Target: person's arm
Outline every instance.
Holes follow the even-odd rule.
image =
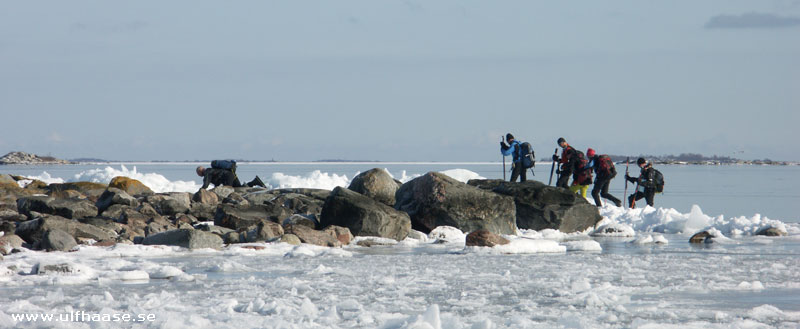
[[[209,186],[210,182],[210,180],[209,176],[210,176],[208,172],[206,172],[203,177],[203,184],[201,188],[201,189],[205,189]]]
[[[513,144],[510,146],[506,146],[505,148],[501,147],[501,152],[504,156],[508,156],[513,154],[516,146],[517,145]],[[506,145],[502,143],[501,141],[501,145]]]

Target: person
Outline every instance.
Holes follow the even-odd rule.
[[[584,198],[586,198],[586,193],[592,181],[592,170],[582,152],[576,150],[576,155],[574,156],[574,160],[570,162],[573,178],[572,184],[569,188],[572,192],[580,195]]]
[[[557,140],[557,144],[563,149],[560,159],[555,153],[553,156],[553,160],[559,163],[560,168],[558,172],[559,174],[556,186],[558,187],[569,188],[568,184],[569,178],[575,165],[574,162],[578,161],[577,151],[567,143],[563,137],[562,137]]]
[[[588,167],[593,169],[596,175],[593,188],[591,194],[597,207],[602,207],[601,196],[613,202],[617,207],[621,207],[621,201],[608,192],[610,182],[617,174],[614,164],[610,157],[607,155],[597,155],[595,149],[589,148],[586,153],[589,160]]]
[[[513,155],[512,168],[512,172],[510,182],[515,182],[519,176],[520,182],[525,182],[527,179],[526,174],[528,173],[522,164],[522,159],[519,153],[520,147],[520,143],[515,140],[514,136],[509,132],[506,136],[506,140],[507,144],[501,141],[500,143],[501,147],[501,152],[504,156]]]
[[[244,185],[241,184],[234,170],[214,168],[205,168],[199,165],[196,169],[197,175],[203,177],[203,184],[200,190],[208,188],[209,184],[213,184],[216,186],[223,186],[242,187],[246,186],[250,187],[257,186],[266,187],[262,180],[257,176],[250,182]]]
[[[631,182],[637,184],[637,190],[632,194],[628,198],[629,205],[632,209],[634,206],[634,202],[643,198],[645,198],[648,205],[652,207],[654,206],[654,196],[656,192],[655,175],[655,170],[652,166],[652,163],[648,163],[645,158],[641,157],[637,159],[637,166],[641,169],[640,176],[636,178],[626,175],[626,179]]]

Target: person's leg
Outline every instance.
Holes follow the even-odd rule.
[[[567,188],[569,187],[568,183],[570,175],[571,177],[571,172],[562,172],[559,177],[556,186],[559,187]]]
[[[518,169],[522,166],[520,166],[516,163],[513,163],[515,164],[512,164],[512,174],[510,180],[510,182],[514,182],[516,181],[520,174],[520,170]]]
[[[605,179],[601,190],[601,195],[602,197],[612,201],[617,207],[621,206],[621,201],[609,193],[608,191],[611,179],[609,178],[610,179]]]
[[[589,185],[580,185],[580,189],[581,195],[583,198],[586,198]]]
[[[632,209],[634,206],[634,201],[637,201],[645,197],[645,195],[643,192],[639,191],[637,191],[629,197],[629,204]]]
[[[653,189],[648,189],[643,193],[647,203],[649,205],[652,207],[654,207],[654,200],[655,190]]]
[[[597,207],[602,207],[602,203],[600,199],[600,187],[602,186],[602,182],[603,181],[600,180],[596,181],[591,193]]]
[[[520,182],[525,182],[527,179],[527,171],[520,163],[518,166],[520,169]]]

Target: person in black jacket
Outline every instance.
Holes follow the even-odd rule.
[[[562,154],[560,158],[557,155],[553,155],[553,160],[560,163],[560,168],[558,172],[559,176],[556,185],[558,187],[569,188],[568,181],[579,158],[577,151],[565,141],[563,137],[557,140],[558,145],[563,148]]]
[[[199,165],[196,169],[197,175],[203,177],[203,184],[201,189],[206,189],[210,184],[214,184],[216,186],[223,186],[242,187],[246,186],[250,187],[257,186],[266,187],[262,180],[257,176],[250,182],[244,185],[242,185],[234,171],[227,169],[209,168],[205,168]]]
[[[525,182],[527,178],[526,175],[527,171],[522,164],[522,160],[520,156],[520,142],[518,142],[510,132],[506,136],[507,145],[501,141],[500,143],[501,149],[501,153],[505,156],[512,155],[512,172],[510,182],[515,182],[519,176],[521,182]]]
[[[641,169],[640,176],[636,178],[626,175],[626,179],[631,182],[637,184],[637,189],[634,194],[631,194],[628,199],[629,205],[632,209],[634,206],[636,201],[645,198],[648,205],[652,207],[654,206],[654,196],[656,192],[655,175],[655,170],[652,166],[652,163],[648,163],[645,159],[641,157],[637,159],[637,164]]]
[[[610,157],[607,155],[597,155],[594,149],[589,148],[587,151],[587,156],[589,159],[589,168],[593,168],[596,176],[593,189],[591,193],[597,207],[602,207],[601,196],[613,202],[618,208],[622,205],[620,200],[615,197],[608,192],[610,182],[617,174],[614,164]]]

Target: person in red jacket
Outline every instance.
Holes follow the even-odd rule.
[[[594,187],[591,193],[597,207],[602,207],[601,196],[613,202],[617,207],[621,207],[621,201],[608,192],[610,182],[617,174],[614,163],[608,155],[597,155],[594,149],[589,148],[587,151],[587,156],[589,160],[588,168],[593,168],[596,175],[594,183]]]
[[[576,166],[575,162],[579,160],[578,153],[574,148],[567,143],[563,137],[562,137],[557,140],[557,144],[563,149],[560,159],[557,155],[553,155],[553,160],[560,164],[560,168],[558,172],[559,176],[556,185],[558,187],[569,188],[568,181],[573,172],[573,168]]]

